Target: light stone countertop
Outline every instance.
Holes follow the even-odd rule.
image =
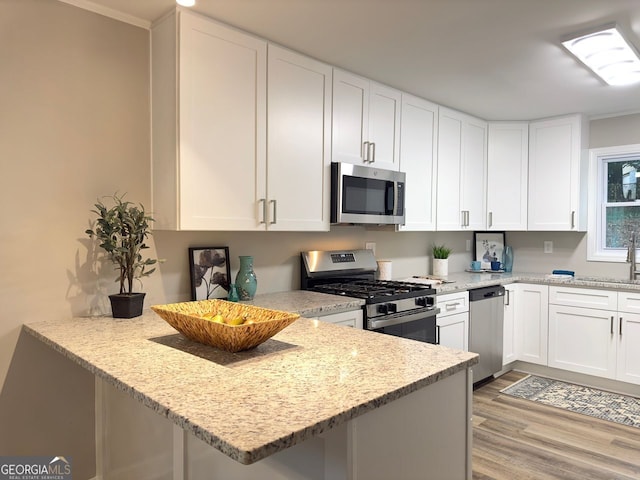
[[[453,280],[453,283],[445,283],[435,286],[438,294],[450,293],[462,290],[466,290],[488,286],[513,283],[527,283],[598,289],[629,291],[635,291],[640,292],[640,281],[633,282],[622,279],[599,277],[577,276],[571,279],[563,278],[554,278],[550,274],[519,272],[501,273],[493,273],[489,272],[483,273],[458,272],[449,274],[446,280]]]
[[[153,312],[149,311],[135,319],[114,319],[110,317],[78,318],[24,324],[24,330],[62,354],[240,463],[250,464],[319,434],[347,421],[476,364],[478,358],[476,354],[308,319],[301,318],[255,349],[246,352],[228,353],[187,340]],[[291,292],[293,296],[273,294],[274,306],[305,297],[312,303],[318,300],[306,292]],[[321,307],[311,306],[311,311],[331,311],[331,301]],[[269,299],[265,298],[256,297],[256,303],[267,304]],[[344,298],[339,297],[339,308],[344,308]]]
[[[310,291],[300,290],[295,291],[261,294],[256,295],[252,301],[242,302],[255,305],[260,307],[293,312],[299,313],[302,317],[319,317],[345,311],[356,310],[360,308],[366,302],[362,299],[353,298]]]

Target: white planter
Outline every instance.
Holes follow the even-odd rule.
[[[433,275],[439,277],[444,277],[448,276],[448,259],[437,259],[433,258]]]

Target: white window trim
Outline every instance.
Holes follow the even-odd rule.
[[[590,149],[589,166],[588,222],[587,239],[587,261],[596,261],[622,263],[626,262],[626,251],[608,251],[603,248],[603,241],[598,228],[602,221],[603,211],[601,200],[604,194],[603,188],[603,183],[599,180],[603,174],[604,163],[600,160],[634,154],[640,153],[640,144]]]

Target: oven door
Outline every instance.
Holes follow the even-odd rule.
[[[426,343],[436,344],[440,344],[439,332],[436,323],[436,314],[439,313],[439,309],[431,309],[420,313],[413,313],[409,315],[404,315],[400,317],[385,317],[368,321],[367,324],[370,330],[399,337],[406,338]]]

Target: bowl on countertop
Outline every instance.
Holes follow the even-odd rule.
[[[264,342],[288,326],[300,317],[299,314],[263,308],[224,300],[215,299],[151,306],[151,309],[170,325],[186,337],[194,341],[215,347],[228,352],[235,352],[252,349]],[[211,313],[220,315],[225,319],[246,318],[246,322],[240,325],[232,325],[216,322],[202,316]]]

